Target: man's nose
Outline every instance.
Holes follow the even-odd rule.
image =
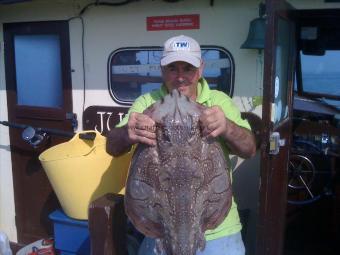
[[[177,70],[176,75],[177,73],[177,79],[180,80],[184,80],[185,74],[186,73],[182,70]]]

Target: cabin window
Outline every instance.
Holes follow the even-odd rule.
[[[138,96],[156,89],[160,88],[162,81],[160,69],[160,63],[162,48],[130,48],[120,49],[112,53],[109,58],[109,87],[112,98],[117,102],[121,104],[131,104]],[[231,54],[225,49],[218,47],[206,47],[202,46],[202,57],[205,63],[205,66],[203,75],[212,89],[220,90],[232,96],[233,90],[234,66],[233,60]]]
[[[327,50],[324,54],[319,56],[315,55],[304,55],[301,51],[301,62],[303,87],[303,91],[308,93],[321,94],[329,94],[334,95],[337,91],[340,97],[340,50]]]
[[[300,52],[301,68],[301,93],[314,98],[321,98],[324,102],[339,108],[340,90],[340,50],[325,50],[323,54],[317,55],[304,54],[302,51]]]

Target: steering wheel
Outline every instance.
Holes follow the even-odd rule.
[[[312,185],[316,177],[316,171],[314,165],[309,158],[303,155],[297,154],[291,154],[290,158],[288,170],[288,203],[293,204],[308,204],[315,201],[319,199],[321,195],[316,193],[312,189]]]
[[[324,195],[330,193],[329,182],[331,175],[331,171],[324,171],[317,169],[308,154],[308,152],[316,155],[324,153],[315,145],[307,141],[298,140],[294,144],[294,148],[290,156],[288,171],[288,203],[295,205],[303,205],[312,203],[320,199]]]

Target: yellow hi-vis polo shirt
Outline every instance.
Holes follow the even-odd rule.
[[[205,79],[201,78],[199,81],[197,89],[197,94],[196,102],[208,107],[211,107],[217,105],[222,109],[226,117],[239,126],[250,129],[249,123],[241,118],[240,112],[229,96],[220,91],[210,89]],[[212,230],[207,230],[205,233],[206,240],[211,240],[237,233],[242,229],[237,209],[237,206],[233,197],[231,208],[225,220],[216,228]],[[120,123],[115,127],[121,127],[127,124],[130,112],[135,112],[142,113],[147,108],[163,97],[168,93],[166,87],[163,85],[161,89],[142,95],[138,97]],[[220,142],[226,158],[229,162],[229,150],[221,138]]]

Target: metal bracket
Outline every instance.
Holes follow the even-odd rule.
[[[273,132],[272,134],[271,132],[269,144],[270,146],[269,150],[269,154],[273,155],[277,155],[279,152],[279,148],[285,145],[285,139],[280,139],[280,133],[278,132]]]

